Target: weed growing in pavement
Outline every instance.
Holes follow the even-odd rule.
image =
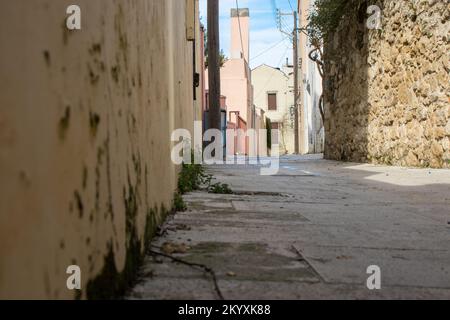
[[[199,164],[187,164],[183,163],[179,176],[178,183],[178,189],[174,196],[174,201],[173,206],[176,211],[186,211],[187,207],[183,199],[182,195],[193,191],[202,190],[215,194],[232,194],[233,192],[228,184],[218,183],[213,183],[214,178],[213,175],[206,173],[204,167]],[[192,159],[194,156],[193,151],[192,153]]]
[[[233,194],[233,192],[230,188],[228,184],[218,183],[211,185],[209,189],[208,190],[209,193],[218,194]]]

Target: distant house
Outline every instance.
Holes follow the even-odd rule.
[[[236,129],[241,129],[245,132],[248,129],[259,127],[260,119],[253,102],[253,89],[251,81],[251,71],[249,67],[249,54],[250,46],[249,35],[250,13],[246,7],[241,9],[231,9],[231,42],[230,57],[224,64],[220,71],[221,83],[221,94],[227,98],[227,118],[229,122],[233,123]],[[239,154],[248,154],[248,141],[244,140],[244,136],[240,136],[237,140],[234,153]],[[205,78],[206,80],[206,85],[208,88],[208,74],[206,70]]]
[[[272,129],[279,129],[279,136],[272,142],[280,144],[280,154],[291,154],[295,153],[295,118],[293,86],[293,66],[286,64],[282,69],[276,68],[263,64],[252,70],[252,82],[254,89],[254,102],[256,106],[264,111],[266,117],[271,119]]]

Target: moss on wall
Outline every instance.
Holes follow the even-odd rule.
[[[65,9],[71,1],[36,0],[32,1],[6,1],[0,12],[0,38],[8,44],[0,50],[1,70],[4,77],[0,105],[9,106],[0,110],[0,156],[2,163],[0,170],[0,220],[0,254],[2,261],[0,272],[0,298],[15,298],[58,299],[119,297],[131,282],[147,245],[170,208],[177,186],[176,167],[170,160],[170,132],[176,128],[191,128],[193,124],[193,76],[192,43],[186,40],[185,25],[185,2],[176,0],[116,0],[78,0],[82,11],[82,31],[68,31],[65,25]],[[78,264],[82,271],[82,292],[67,290],[65,269],[72,264]]]
[[[141,241],[137,234],[136,216],[138,208],[136,204],[135,194],[131,191],[125,200],[125,205],[127,208],[127,245],[125,265],[123,271],[118,271],[113,246],[111,242],[108,246],[108,252],[104,258],[103,267],[99,275],[88,282],[86,296],[90,300],[94,300],[117,299],[123,297],[129,287],[134,284],[137,278],[137,274],[146,252],[150,245],[151,241],[156,234],[158,227],[168,214],[168,212],[162,204],[160,209],[149,209],[147,213],[144,237]]]

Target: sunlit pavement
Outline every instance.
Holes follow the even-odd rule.
[[[180,263],[159,255],[148,254],[138,284],[127,294],[130,299],[219,299],[221,294],[225,299],[331,299],[450,298],[450,170],[409,169],[327,161],[318,156],[293,156],[282,158],[279,173],[274,176],[261,176],[259,166],[215,166],[207,168],[220,182],[229,184],[235,194],[221,195],[196,192],[184,196],[189,209],[170,217],[151,247],[154,252],[165,252],[186,262],[202,265],[212,269],[218,281],[200,268]],[[368,290],[367,283],[369,266],[379,266],[381,273],[381,290]]]

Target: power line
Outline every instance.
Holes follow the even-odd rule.
[[[284,18],[281,18],[280,23],[280,31],[285,34],[287,34],[290,39],[292,36],[290,31],[288,31],[293,29],[293,27],[288,25],[283,19]]]
[[[274,45],[273,45],[270,47],[265,49],[252,58],[251,60],[254,60],[259,57],[271,50],[273,49],[282,43],[288,38],[286,37],[283,38],[283,39]]]
[[[288,0],[289,5],[292,11],[294,11],[293,7],[290,0]]]
[[[292,37],[292,31],[289,31],[293,29],[293,27],[288,24],[284,19],[284,16],[287,15],[283,13],[279,10],[277,10],[277,27],[279,31],[283,34],[288,35],[288,37]]]
[[[282,28],[281,23],[281,19],[279,13],[280,13],[278,8],[277,5],[276,0],[271,0],[272,13],[273,11],[275,25],[277,29],[281,29]],[[283,32],[280,32],[282,37],[283,37]]]
[[[260,96],[265,90],[267,86],[275,75],[278,67],[282,61],[285,57],[285,56],[288,51],[288,49],[286,49],[281,57],[281,58],[271,76],[262,88],[260,92],[255,96],[254,100],[255,100],[260,97]]]
[[[275,23],[278,27],[277,18],[278,14],[277,12],[277,8],[276,1],[275,0],[271,0],[272,13],[273,13]]]
[[[291,30],[293,27],[290,22],[286,22],[286,16],[281,15],[281,23],[289,30]]]

